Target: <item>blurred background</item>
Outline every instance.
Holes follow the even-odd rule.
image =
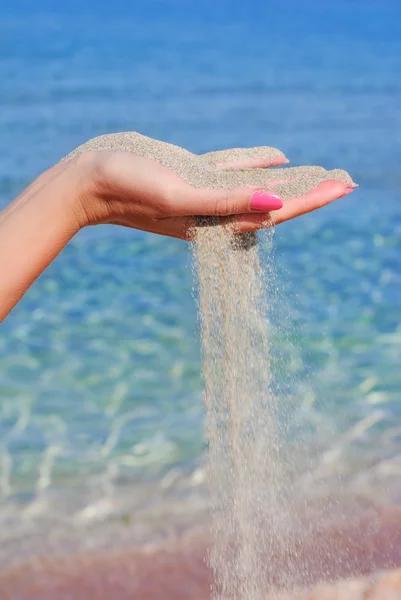
[[[277,322],[271,350],[289,358],[278,376],[295,411],[296,438],[316,460],[313,469],[304,474],[313,490],[340,485],[366,501],[394,508],[401,502],[401,251],[401,6],[398,0],[359,0],[266,2],[226,0],[93,1],[3,0],[0,6],[0,208],[5,206],[36,176],[90,137],[105,133],[132,130],[185,147],[196,153],[229,147],[271,145],[283,149],[293,165],[312,164],[348,170],[360,188],[350,196],[321,211],[280,226],[273,237],[281,312],[271,316]],[[196,309],[190,251],[186,243],[106,226],[81,232],[36,283],[0,328],[0,563],[3,567],[54,548],[95,549],[115,544],[137,544],[202,523],[209,505],[204,484],[203,394]]]

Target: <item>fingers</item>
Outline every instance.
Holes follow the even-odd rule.
[[[355,187],[336,180],[326,180],[310,191],[303,196],[286,200],[282,209],[273,214],[272,216],[276,224],[278,224],[288,220],[313,211],[326,205],[352,192]]]
[[[340,182],[335,180],[329,180],[320,184],[306,195],[302,197],[291,198],[284,200],[282,209],[268,213],[258,214],[251,214],[237,215],[230,220],[236,232],[249,232],[267,228],[284,222],[323,207],[328,204],[351,193],[355,189]]]
[[[205,179],[213,188],[202,187],[180,186],[171,198],[170,205],[174,216],[206,215],[223,216],[257,212],[283,211],[282,199],[291,199],[291,203],[287,204],[280,221],[297,215],[306,213],[339,197],[354,186],[349,174],[342,170],[327,171],[322,167],[300,167],[275,170],[266,169],[230,170],[214,170],[212,174],[206,173]]]
[[[276,211],[240,214],[223,217],[221,219],[222,224],[232,227],[235,232],[251,232],[270,227],[320,208],[334,201],[351,193],[355,189],[335,180],[329,180],[320,184],[304,196],[285,200],[282,209]],[[192,239],[195,224],[194,217],[184,216],[152,220],[152,226],[147,225],[146,229],[155,233],[188,240]]]
[[[327,180],[302,197],[291,198],[284,201],[283,208],[277,211],[239,214],[221,217],[221,223],[231,227],[237,233],[251,232],[267,228],[320,208],[352,192],[353,188],[335,180]],[[183,216],[158,219],[144,219],[141,226],[136,225],[137,228],[157,234],[188,240],[193,239],[193,235],[196,224],[194,217],[190,216]],[[132,227],[131,220],[122,220],[116,224]]]
[[[220,169],[233,169],[266,168],[286,164],[289,162],[285,155],[278,149],[269,147],[257,147],[253,148],[239,148],[212,152],[202,155],[201,159],[210,166]]]
[[[254,186],[250,187],[242,186],[234,190],[226,189],[195,188],[191,186],[187,186],[180,197],[175,196],[174,203],[170,203],[173,216],[226,216],[251,212],[267,212],[280,209],[283,204],[280,198],[274,194]]]

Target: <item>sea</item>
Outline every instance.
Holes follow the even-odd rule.
[[[281,357],[277,389],[283,391],[281,410],[294,416],[288,443],[295,453],[302,446],[309,469],[296,465],[309,490],[316,490],[316,497],[328,497],[339,487],[354,500],[345,503],[355,515],[366,504],[394,511],[401,505],[401,10],[400,0],[246,0],[112,0],[54,2],[50,0],[2,0],[0,7],[0,208],[4,207],[38,175],[89,138],[108,132],[134,131],[184,147],[196,153],[232,147],[273,146],[283,150],[293,165],[314,164],[347,170],[360,186],[354,193],[325,208],[276,227],[269,259],[275,270],[270,353]],[[185,242],[112,226],[99,226],[81,231],[36,282],[0,327],[0,568],[4,570],[41,556],[89,554],[171,543],[208,522],[208,492],[205,483],[204,403],[196,293],[190,248]],[[151,598],[164,598],[161,587]]]

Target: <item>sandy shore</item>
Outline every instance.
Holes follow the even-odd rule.
[[[207,539],[198,531],[186,534],[174,541],[153,547],[120,550],[114,549],[107,553],[36,559],[0,573],[0,600],[107,600],[114,598],[121,600],[205,600],[209,597],[210,575],[205,562]],[[295,556],[297,566],[291,587],[302,591],[288,593],[281,592],[266,597],[286,600],[355,600],[363,599],[376,600],[401,599],[401,558],[401,509],[395,509],[379,515],[380,519],[368,514],[356,521],[337,527],[323,527],[310,533],[310,539],[289,541],[287,555],[265,558],[270,580],[276,579],[281,588],[282,573],[289,573]],[[330,580],[330,584],[320,582]]]

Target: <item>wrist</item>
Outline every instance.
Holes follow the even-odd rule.
[[[79,155],[72,159],[68,163],[70,170],[70,177],[74,183],[74,192],[71,196],[71,207],[79,229],[85,227],[109,222],[110,212],[110,208],[107,201],[109,194],[105,184],[104,163],[102,160],[102,153],[94,151],[88,151]]]
[[[68,219],[76,226],[77,231],[89,225],[94,224],[94,216],[92,206],[92,199],[94,196],[92,188],[93,176],[93,162],[89,156],[85,153],[68,161],[60,163],[53,168],[63,168],[63,197],[60,199],[64,206],[64,210],[68,211]]]

